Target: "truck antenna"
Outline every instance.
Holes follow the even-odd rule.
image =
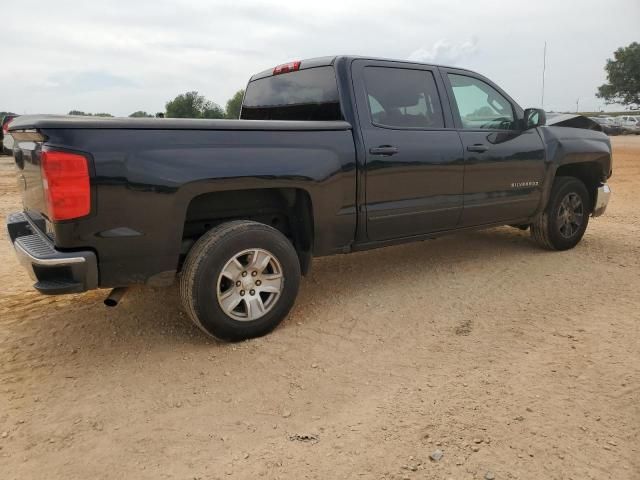
[[[543,60],[542,81],[541,105],[541,108],[544,109],[544,105],[545,83],[546,61],[547,46],[547,42],[545,40],[544,45]]]

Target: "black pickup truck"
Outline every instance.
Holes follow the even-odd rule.
[[[295,300],[301,276],[309,270],[312,257],[349,252],[434,237],[442,234],[500,225],[529,228],[536,242],[549,250],[571,249],[581,240],[590,217],[604,213],[610,193],[606,182],[612,171],[610,142],[604,133],[595,130],[545,125],[544,110],[524,109],[489,79],[469,70],[383,59],[341,56],[291,62],[252,76],[248,84],[239,120],[115,119],[23,115],[12,122],[8,132],[16,139],[13,152],[23,198],[23,210],[10,215],[6,224],[17,255],[35,280],[34,288],[45,294],[60,294],[107,287],[115,289],[107,300],[114,305],[125,287],[134,284],[167,286],[178,279],[183,304],[194,322],[208,334],[228,341],[263,335],[273,329],[287,314]]]

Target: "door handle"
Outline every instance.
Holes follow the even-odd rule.
[[[475,152],[482,153],[487,151],[489,147],[485,145],[481,144],[473,144],[475,145],[471,145],[467,146],[467,151],[471,152]]]
[[[369,153],[373,155],[380,155],[389,156],[394,155],[398,153],[398,148],[394,146],[388,145],[382,145],[377,147],[373,147],[369,149]]]

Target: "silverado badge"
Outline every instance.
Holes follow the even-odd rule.
[[[538,186],[540,182],[536,181],[526,181],[524,182],[512,182],[511,185],[512,188],[518,188],[529,187]]]

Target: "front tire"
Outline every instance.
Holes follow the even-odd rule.
[[[552,250],[566,250],[575,247],[581,240],[586,230],[591,212],[590,196],[583,182],[573,177],[557,177],[554,182],[547,206],[531,225],[531,233],[533,238],[541,247]]]
[[[207,334],[221,340],[236,341],[262,336],[273,330],[287,315],[294,303],[300,282],[300,264],[294,247],[284,235],[272,227],[252,221],[233,221],[218,226],[207,232],[197,241],[188,254],[181,273],[180,292],[183,305],[193,322]]]

